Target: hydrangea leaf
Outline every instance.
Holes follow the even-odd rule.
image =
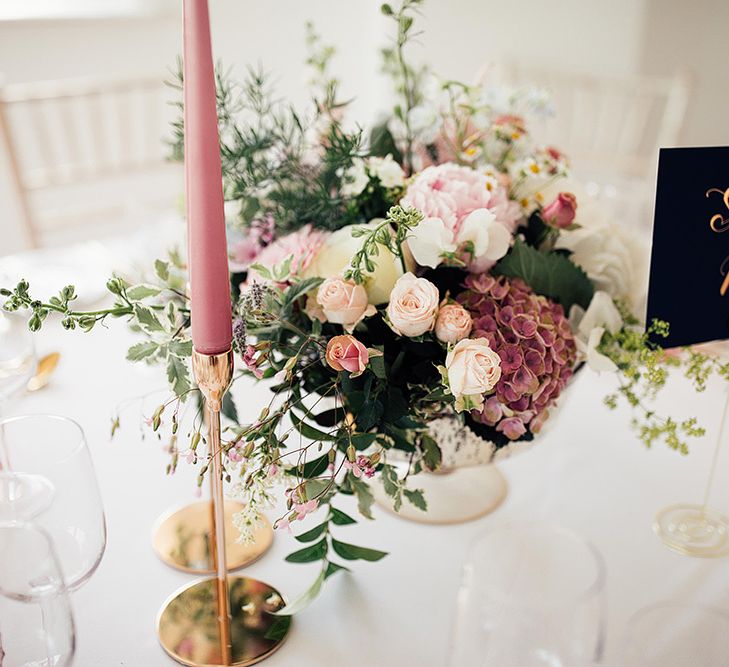
[[[558,252],[541,252],[517,238],[513,248],[494,268],[493,273],[513,278],[522,278],[536,293],[547,297],[561,304],[567,313],[573,304],[577,304],[587,310],[594,293],[594,287],[585,272],[571,261],[565,254]]]

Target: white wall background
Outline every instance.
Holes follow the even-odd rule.
[[[671,74],[679,67],[689,67],[696,80],[683,144],[729,144],[729,126],[724,120],[729,103],[729,88],[724,68],[729,59],[729,44],[725,31],[729,23],[729,2],[722,0],[614,0],[605,3],[594,0],[508,0],[429,0],[420,26],[426,31],[416,54],[444,75],[469,79],[485,61],[511,60],[544,68],[611,74],[649,73]],[[166,76],[166,69],[181,51],[181,3],[171,0],[142,3],[138,0],[101,0],[91,3],[80,0],[22,0],[0,7],[0,70],[6,82],[23,82],[73,77]],[[215,55],[239,73],[249,64],[262,63],[273,75],[280,93],[300,103],[307,98],[304,67],[304,22],[311,18],[327,41],[337,46],[336,70],[344,81],[343,95],[357,97],[353,112],[365,123],[373,117],[387,92],[387,84],[380,79],[378,47],[385,41],[386,20],[379,15],[379,0],[268,0],[210,0]],[[22,246],[16,206],[7,178],[7,164],[0,158],[0,256]],[[63,5],[76,10],[73,18],[38,19],[50,8],[63,15]],[[37,18],[16,18],[32,11]]]

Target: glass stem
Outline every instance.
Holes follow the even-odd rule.
[[[701,511],[702,516],[706,514],[709,499],[715,476],[719,456],[720,448],[722,443],[729,407],[729,390],[724,403],[716,444],[713,455],[707,483],[704,494]]]

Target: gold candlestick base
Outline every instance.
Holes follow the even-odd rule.
[[[221,653],[216,592],[217,578],[210,578],[188,585],[176,593],[164,604],[157,621],[157,633],[163,649],[177,662],[193,667],[215,667],[226,664],[235,667],[252,665],[266,658],[279,648],[287,637],[292,618],[285,616],[275,616],[271,614],[284,606],[284,601],[276,589],[258,580],[237,576],[228,576],[228,585],[230,608],[230,631],[231,653],[228,661]]]
[[[160,517],[154,531],[153,540],[153,548],[164,563],[185,572],[201,574],[213,574],[216,570],[213,558],[212,531],[212,520],[210,506],[210,501],[201,500],[170,512]],[[235,540],[237,532],[232,522],[232,516],[243,508],[241,503],[225,500],[226,551],[228,571],[239,569],[257,560],[270,548],[273,540],[273,530],[268,520],[262,516],[264,524],[254,532],[255,543],[249,545],[238,544]]]

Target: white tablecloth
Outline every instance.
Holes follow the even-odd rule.
[[[376,508],[376,520],[340,529],[351,542],[386,550],[392,554],[377,564],[354,562],[352,574],[338,574],[328,581],[320,597],[295,619],[288,642],[265,663],[273,667],[335,667],[444,666],[455,597],[466,548],[478,533],[512,521],[542,519],[568,526],[594,542],[606,559],[608,571],[607,663],[616,665],[628,617],[642,606],[668,599],[708,603],[729,609],[729,579],[726,560],[690,559],[667,550],[650,530],[655,511],[678,501],[701,502],[724,390],[715,382],[704,395],[694,395],[680,378],[672,381],[666,406],[680,415],[695,414],[708,428],[708,437],[696,443],[687,458],[660,446],[648,452],[629,429],[627,410],[609,411],[601,402],[614,380],[585,371],[574,381],[569,398],[543,440],[531,451],[500,465],[509,482],[509,498],[494,514],[464,525],[438,527],[407,523]],[[139,404],[129,406],[123,414],[121,431],[110,441],[110,419],[118,404],[164,386],[163,374],[126,363],[125,350],[134,338],[121,321],[88,334],[64,331],[48,323],[38,339],[39,353],[61,350],[62,361],[50,387],[14,402],[14,412],[53,412],[76,418],[86,431],[100,481],[108,523],[108,549],[96,575],[72,597],[78,626],[78,665],[84,667],[163,667],[172,663],[158,645],[154,629],[156,613],[168,595],[193,579],[162,564],[151,549],[152,523],[167,509],[194,500],[192,476],[183,463],[174,478],[165,477],[166,458],[155,438],[141,439]],[[287,564],[282,558],[298,545],[289,534],[277,534],[271,551],[244,572],[275,585],[290,600],[304,590],[316,576],[318,565]],[[253,416],[267,399],[250,385],[236,389],[241,410]],[[712,506],[729,512],[728,470],[721,460]]]

